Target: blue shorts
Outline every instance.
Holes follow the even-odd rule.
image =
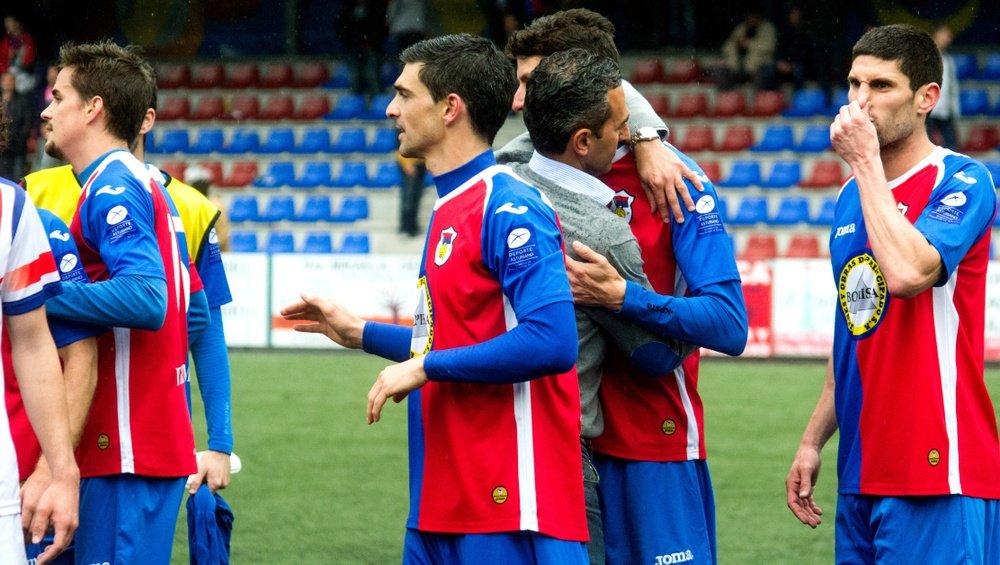
[[[25,544],[26,555],[28,559],[28,565],[33,565],[38,556],[50,545],[54,542],[54,532],[48,531],[39,544]],[[49,562],[53,565],[74,565],[75,545],[75,537],[67,546],[63,552],[58,555],[55,559]]]
[[[991,564],[1000,563],[1000,501],[975,498],[958,495],[898,497],[888,497],[842,494],[837,497],[835,556],[837,563],[865,564],[874,563],[932,563]]]
[[[482,565],[516,563],[521,564],[584,565],[588,563],[587,550],[583,542],[556,539],[536,532],[525,531],[482,534],[444,534],[424,532],[408,528],[405,535],[402,564],[407,565],[424,565],[439,564],[460,565],[473,564]]]
[[[633,461],[595,454],[594,463],[600,476],[599,488],[607,565],[681,563],[716,564],[717,560],[714,496],[707,464],[704,460],[677,462],[655,462]]]
[[[74,539],[77,563],[113,563],[117,565],[137,564],[166,565],[170,563],[175,527],[187,477],[163,478],[123,474],[81,479],[80,510],[80,523]]]

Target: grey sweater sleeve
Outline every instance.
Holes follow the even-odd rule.
[[[669,130],[667,126],[644,97],[627,81],[623,79],[622,84],[625,94],[627,107],[630,113],[628,125],[631,131],[635,131],[639,127],[653,127],[662,133],[662,139],[666,140],[669,136]]]

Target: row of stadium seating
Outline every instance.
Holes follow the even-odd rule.
[[[330,231],[309,231],[301,234],[288,230],[272,230],[263,236],[252,230],[235,230],[230,233],[230,251],[238,253],[258,252],[277,253],[338,253],[367,254],[373,251],[369,234],[365,232],[344,232],[336,239]],[[296,240],[302,242],[297,245]]]
[[[350,195],[342,197],[337,204],[327,195],[310,195],[303,199],[300,206],[296,206],[296,199],[289,195],[276,195],[269,198],[265,206],[260,206],[257,197],[252,195],[239,195],[233,197],[229,204],[228,215],[229,221],[233,223],[253,222],[268,223],[284,222],[313,223],[325,222],[338,223],[353,223],[369,218],[369,199],[363,195]]]
[[[352,82],[349,70],[345,65],[320,62],[307,62],[296,64],[276,62],[269,63],[241,62],[226,65],[219,63],[201,63],[189,65],[185,63],[165,63],[157,66],[157,80],[159,89],[164,90],[187,88],[198,89],[210,89],[215,88],[236,89],[259,88],[266,89],[289,88],[348,88]]]
[[[303,155],[325,153],[347,154],[351,153],[392,154],[396,150],[398,131],[393,127],[377,127],[371,135],[365,127],[350,126],[337,128],[337,133],[333,134],[330,127],[307,127],[297,136],[295,129],[288,127],[260,128],[240,126],[227,131],[220,127],[199,128],[192,130],[185,128],[164,128],[146,135],[146,151],[153,154],[205,154],[216,153],[232,155],[239,155],[251,153],[268,154],[290,153]]]
[[[347,93],[334,96],[323,94],[309,94],[298,97],[282,92],[263,98],[250,94],[239,94],[231,96],[205,95],[194,97],[186,95],[167,95],[158,103],[157,118],[164,121],[184,120],[197,121],[266,121],[289,120],[303,121],[324,120],[334,121],[357,120],[386,120],[385,111],[392,98],[391,94],[380,94],[367,101],[363,95]]]

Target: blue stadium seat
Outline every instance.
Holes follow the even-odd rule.
[[[323,88],[334,89],[338,89],[349,88],[351,85],[351,76],[349,67],[344,64],[334,64],[331,75],[327,81],[323,84]]]
[[[812,88],[798,91],[793,95],[790,107],[781,113],[783,117],[808,117],[825,114],[826,108],[826,94],[821,90]]]
[[[372,98],[370,105],[362,117],[372,120],[383,120],[387,119],[385,112],[394,95],[392,94],[378,94]]]
[[[257,152],[260,147],[260,141],[259,134],[256,129],[242,128],[237,128],[233,130],[229,143],[225,144],[220,150],[221,153],[228,154],[241,154]]]
[[[831,148],[830,135],[830,129],[828,125],[809,125],[806,129],[800,142],[794,148],[795,152],[816,153],[823,152]]]
[[[720,180],[717,184],[722,187],[735,188],[745,188],[752,185],[759,185],[761,177],[760,163],[756,161],[746,160],[737,160],[732,162],[732,166],[728,177]]]
[[[760,186],[764,188],[782,189],[786,189],[798,184],[801,179],[801,165],[799,161],[795,160],[779,160],[773,162],[769,173],[767,177],[761,180]]]
[[[379,163],[376,173],[369,181],[366,186],[373,188],[388,188],[402,185],[403,176],[398,163],[394,161],[388,161]]]
[[[304,166],[302,175],[294,179],[289,185],[295,188],[316,188],[330,184],[332,175],[330,163],[326,161],[308,161]]]
[[[324,222],[331,220],[331,209],[332,211],[330,196],[316,194],[307,196],[299,213],[292,219],[297,222],[308,223]]]
[[[257,198],[254,196],[234,196],[229,206],[229,219],[231,223],[240,223],[248,221],[259,221],[259,210]]]
[[[362,95],[350,93],[352,94],[344,94],[338,97],[333,110],[324,116],[324,119],[331,120],[348,120],[360,118],[365,111],[365,100]]]
[[[319,127],[321,128],[308,128],[303,133],[301,142],[293,148],[292,152],[302,154],[310,154],[321,153],[329,151],[331,143],[330,133],[327,128]]]
[[[295,179],[295,173],[294,164],[289,161],[276,161],[270,163],[265,171],[254,180],[253,185],[262,188],[275,188],[290,185]]]
[[[792,149],[794,145],[793,128],[788,125],[779,125],[775,126],[767,126],[759,142],[750,148],[750,152],[777,152]]]
[[[331,186],[338,188],[348,188],[356,186],[368,186],[367,164],[362,161],[343,161],[339,174],[332,179]]]
[[[978,71],[978,63],[975,54],[967,53],[953,53],[951,54],[955,64],[957,76],[959,80],[974,78]]]
[[[775,214],[769,218],[770,225],[792,225],[809,222],[810,218],[809,209],[809,198],[801,196],[790,196],[782,199]]]
[[[836,204],[836,196],[827,196],[822,200],[819,211],[811,218],[810,223],[814,225],[823,226],[830,226],[833,224]]]
[[[187,153],[206,154],[219,151],[224,146],[224,135],[221,128],[206,128],[198,131],[197,137],[188,149]]]
[[[366,133],[364,129],[359,127],[345,127],[340,130],[337,140],[330,145],[329,152],[334,153],[353,153],[363,151],[366,145]]]
[[[156,142],[155,137],[151,131],[145,134],[144,139],[144,149],[146,153],[159,153],[158,149],[156,146]]]
[[[962,116],[970,116],[990,113],[989,95],[987,89],[975,88],[967,88],[959,91],[959,105]]]
[[[979,73],[979,78],[982,80],[1000,80],[1000,53],[990,53],[986,58]]]
[[[728,219],[729,224],[735,226],[751,226],[755,224],[767,222],[769,218],[768,209],[767,198],[760,196],[746,196],[741,199],[739,206],[735,213],[731,214]]]
[[[849,94],[847,88],[839,88],[834,93],[828,113],[828,114],[832,116],[837,114],[842,106],[849,104]]]
[[[986,166],[992,177],[995,188],[1000,189],[1000,161],[983,161],[983,164]],[[1000,217],[1000,214],[997,215]]]
[[[377,154],[390,153],[395,152],[397,148],[398,131],[393,127],[381,127],[377,129],[372,142],[363,149],[365,153]]]
[[[295,136],[294,131],[290,128],[274,128],[269,131],[265,140],[259,149],[260,153],[274,154],[292,151],[295,145]]]
[[[341,202],[340,207],[336,213],[329,215],[329,220],[333,222],[342,223],[350,223],[361,220],[367,219],[369,215],[369,205],[367,197],[363,196],[345,196]]]
[[[292,221],[295,217],[295,204],[293,196],[283,195],[277,195],[270,198],[265,209],[261,215],[260,221],[269,223],[285,221]]]
[[[315,253],[328,254],[333,252],[333,241],[330,233],[326,231],[313,231],[305,233],[305,238],[301,252],[304,253]]]
[[[272,231],[268,236],[264,251],[271,254],[278,253],[293,253],[295,249],[294,234],[290,231]]]
[[[252,253],[258,251],[258,239],[256,231],[249,231],[235,230],[230,232],[229,240],[230,244],[230,251],[238,253]]]
[[[337,250],[338,253],[343,253],[366,254],[370,253],[370,242],[369,235],[364,232],[344,232],[340,247]]]
[[[723,222],[727,222],[728,218],[728,211],[729,205],[728,200],[720,196],[717,196],[716,201],[716,206],[721,218]]]
[[[186,152],[189,148],[189,135],[187,129],[165,129],[159,141],[155,143],[156,152],[166,154],[180,152]]]

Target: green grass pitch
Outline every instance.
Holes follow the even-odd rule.
[[[223,493],[236,515],[232,544],[233,564],[399,564],[404,524],[408,506],[405,405],[387,405],[380,424],[365,425],[366,394],[384,361],[357,352],[234,352],[231,357],[233,372],[233,408],[236,449],[245,466]],[[785,506],[784,478],[803,429],[821,389],[825,363],[812,361],[768,361],[733,359],[704,360],[699,386],[705,401],[709,458],[716,495],[719,555],[722,564],[827,564],[833,560],[833,517],[835,509],[836,436],[826,448],[817,498],[827,520],[815,531],[798,523]],[[173,564],[188,563],[185,514],[182,509],[175,540]],[[200,446],[204,444],[203,411],[195,393],[195,414]],[[990,369],[986,375],[992,391],[1000,391],[1000,370]]]

